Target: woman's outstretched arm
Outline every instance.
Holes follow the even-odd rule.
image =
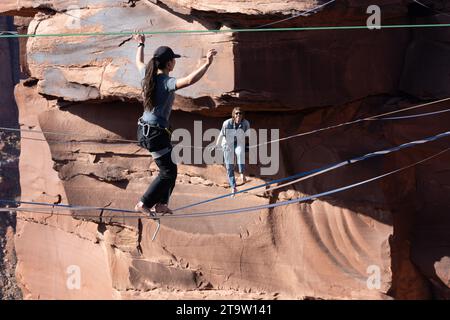
[[[140,71],[143,69],[145,69],[144,56],[145,36],[146,35],[140,34],[135,34],[133,37],[133,38],[138,44],[138,46],[136,54],[136,65],[139,71]]]
[[[210,49],[207,54],[206,58],[206,62],[199,68],[187,76],[182,78],[177,79],[176,85],[176,89],[181,89],[189,86],[195,83],[201,79],[204,75],[213,61],[213,57],[218,53],[215,49]]]

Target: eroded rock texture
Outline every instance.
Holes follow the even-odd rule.
[[[236,215],[163,220],[159,235],[152,243],[156,222],[105,211],[57,211],[68,216],[35,212],[20,212],[15,240],[18,261],[16,274],[25,298],[296,298],[379,299],[400,298],[448,298],[449,292],[450,218],[448,196],[448,153],[430,161],[356,189],[304,203]],[[203,130],[219,127],[234,105],[245,107],[253,128],[278,128],[282,137],[401,108],[449,95],[448,30],[405,29],[372,30],[155,35],[149,38],[145,51],[148,58],[158,45],[169,45],[182,54],[173,76],[181,77],[198,65],[209,46],[220,52],[207,75],[197,85],[178,91],[171,125],[194,132],[194,120],[202,120]],[[46,132],[21,134],[20,178],[21,200],[131,209],[158,170],[147,152],[131,142],[107,140],[111,138],[136,140],[136,120],[140,115],[140,80],[134,65],[135,46],[126,35],[102,36],[73,36],[61,37],[32,37],[21,43],[22,70],[32,77],[14,87],[22,127]],[[303,12],[327,1],[266,2],[230,1],[97,1],[6,1],[0,5],[0,11],[10,15],[33,16],[26,32],[41,34],[150,30],[199,30],[258,27],[296,12]],[[448,113],[441,116],[399,121],[370,121],[280,143],[280,170],[276,176],[261,176],[257,166],[249,165],[250,185],[308,170],[448,130]],[[267,195],[262,193],[225,199],[183,211],[187,213],[265,204],[313,194],[367,179],[425,158],[445,148],[449,140],[442,140],[349,166]],[[228,192],[225,171],[221,166],[181,166],[171,205],[178,207]],[[338,1],[318,12],[284,22],[276,26],[366,25],[368,1]],[[416,6],[410,1],[381,1],[383,24],[416,24],[448,23],[450,18]],[[374,270],[380,274],[379,287],[371,282]],[[427,111],[444,109],[445,102],[428,107]],[[75,275],[80,274],[80,287],[76,286]],[[63,136],[51,132],[66,132]]]
[[[10,127],[18,129],[18,115],[13,93],[14,85],[18,82],[19,78],[18,68],[19,64],[18,57],[18,42],[14,39],[4,41],[0,41],[0,63],[2,67],[0,74],[0,127]],[[16,225],[16,217],[15,212],[0,212],[0,299],[16,299],[21,297],[21,292],[17,286],[15,278],[16,256],[14,246],[14,236]],[[13,199],[20,194],[19,186],[18,182],[19,178],[18,161],[20,136],[17,131],[0,131],[0,199]],[[12,17],[0,17],[0,30],[11,30],[8,28],[14,28]],[[0,209],[8,206],[4,203],[0,203]]]

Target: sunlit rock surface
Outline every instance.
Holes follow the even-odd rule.
[[[448,297],[449,226],[448,177],[450,156],[445,154],[420,165],[354,189],[312,201],[242,214],[195,218],[163,218],[157,238],[152,242],[157,223],[128,214],[94,210],[88,211],[20,212],[15,240],[18,261],[16,275],[25,298],[100,299],[236,298],[255,299],[291,298],[374,299],[407,298],[415,299]],[[27,29],[28,34],[73,34],[66,37],[32,37],[21,43],[21,58],[26,57],[30,78],[14,87],[21,128],[45,131],[41,133],[21,133],[20,177],[21,199],[27,201],[131,209],[158,171],[147,151],[128,141],[112,141],[107,139],[136,140],[136,121],[141,113],[139,76],[134,64],[136,46],[129,35],[78,36],[74,33],[118,32],[174,30],[210,30],[257,27],[310,9],[327,1],[259,2],[257,6],[244,1],[172,1],[149,2],[105,1],[8,1],[0,4],[0,10],[11,15],[34,16]],[[194,132],[194,121],[202,120],[203,129],[218,128],[234,106],[244,107],[253,128],[280,129],[280,138],[417,104],[424,100],[448,97],[447,33],[444,29],[418,30],[404,28],[378,31],[354,30],[242,33],[223,33],[155,35],[147,39],[145,51],[147,60],[158,45],[168,45],[181,55],[173,75],[180,78],[199,65],[208,48],[215,47],[220,53],[203,80],[191,87],[178,91],[171,126]],[[449,114],[402,121],[371,121],[281,142],[278,175],[262,176],[257,165],[248,165],[251,186],[447,131]],[[246,194],[183,210],[179,214],[255,206],[302,197],[359,182],[418,161],[446,148],[445,139],[346,167],[271,193]],[[175,208],[228,193],[225,169],[219,165],[204,166],[180,165],[178,180],[170,205]],[[339,1],[306,17],[297,17],[277,26],[366,25],[368,1]],[[448,18],[411,8],[400,1],[383,1],[383,18],[387,24],[424,23],[448,23]],[[428,107],[426,111],[445,109],[445,102]]]

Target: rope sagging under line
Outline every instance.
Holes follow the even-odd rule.
[[[326,196],[348,190],[383,178],[423,163],[437,157],[450,150],[450,147],[443,150],[424,159],[398,169],[394,170],[388,172],[353,184],[308,196],[284,201],[271,204],[228,210],[224,210],[203,212],[179,215],[170,215],[158,217],[159,218],[184,218],[205,217],[241,213],[273,208],[317,199]],[[0,212],[25,211],[23,208],[0,208]],[[122,216],[119,218],[136,218],[136,216]],[[70,214],[58,214],[61,215],[70,216]],[[144,218],[154,219],[148,216],[147,216]],[[99,216],[91,216],[95,218],[99,218]],[[81,216],[80,218],[87,217],[89,216]],[[159,225],[157,230],[159,232]],[[28,210],[26,211],[33,212]]]
[[[374,157],[383,155],[421,144],[423,144],[450,136],[450,130],[442,133],[422,139],[405,143],[404,144],[387,149],[373,152],[347,160],[320,168],[275,180],[256,186],[241,190],[235,193],[236,194],[264,187],[272,184],[290,180],[295,178],[302,177],[301,180],[304,180],[344,166],[366,160]],[[76,211],[99,210],[126,213],[138,213],[135,211],[115,208],[101,207],[75,206],[63,204],[50,204],[42,202],[17,201],[13,200],[0,200],[0,203],[22,204],[44,206],[49,206],[53,208],[61,208]],[[177,208],[171,211],[178,211],[218,200],[233,195],[233,193],[230,193],[181,207]],[[179,215],[163,216],[166,217],[181,217],[187,214],[181,214]],[[289,184],[300,182],[297,180]]]
[[[279,179],[268,182],[267,183],[241,190],[235,193],[231,193],[205,200],[189,205],[174,209],[174,212],[207,203],[227,197],[239,194],[270,185],[297,178],[298,179],[276,187],[271,188],[267,191],[276,189],[300,182],[305,180],[350,164],[356,163],[362,161],[381,155],[385,155],[389,153],[397,151],[417,145],[433,141],[446,137],[450,135],[450,130],[430,137],[406,143],[387,149],[373,152],[357,157],[320,168]]]

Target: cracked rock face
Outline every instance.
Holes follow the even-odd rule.
[[[18,67],[19,63],[17,46],[17,42],[11,39],[6,41],[0,41],[0,63],[2,66],[2,72],[0,72],[0,127],[18,127],[17,111],[17,107],[14,100],[13,90],[15,83],[18,79]],[[16,262],[17,262],[14,241],[14,235],[16,228],[16,217],[15,212],[0,212],[0,300],[21,299],[21,292],[17,285],[15,274]],[[13,199],[19,195],[20,191],[18,182],[19,174],[18,164],[20,149],[20,135],[15,131],[0,131],[0,199]],[[13,18],[0,16],[0,30],[7,30],[13,26]],[[10,205],[2,202],[0,206],[3,209]]]
[[[150,38],[145,49],[146,56],[150,56],[157,47],[163,43],[183,54],[172,76],[181,77],[200,64],[208,47],[215,47],[219,53],[215,62],[201,83],[179,91],[175,107],[187,111],[200,108],[208,109],[232,104],[242,104],[251,109],[299,109],[342,104],[372,95],[393,91],[401,79],[403,91],[414,94],[417,86],[408,74],[412,68],[405,69],[404,78],[400,78],[406,49],[408,44],[408,30],[396,30],[367,34],[366,30],[352,31],[352,38],[344,31],[338,30],[325,33],[312,32],[246,33],[239,34],[223,33],[205,33],[185,35],[156,35]],[[81,101],[105,99],[140,99],[140,80],[134,64],[134,44],[129,41],[130,35],[98,36],[38,37],[29,39],[27,49],[30,72],[39,80],[39,93],[69,101]],[[80,9],[61,10],[71,7],[74,3],[61,1],[51,5],[47,3],[42,5],[53,9],[52,14],[42,14],[31,23],[27,32],[41,34],[116,32],[131,32],[136,29],[148,31],[170,30],[207,31],[208,27],[225,29],[233,27],[232,23],[224,20],[219,28],[212,25],[222,21],[216,16],[204,15],[207,6],[212,11],[219,3],[199,2],[190,3],[191,8],[196,9],[196,19],[186,15],[175,15],[160,7],[147,2],[139,2],[133,7],[127,6],[124,1],[100,1],[91,6],[79,4]],[[330,19],[323,18],[326,12],[311,17],[313,25],[350,24],[365,22],[364,12],[360,9],[355,17],[339,21],[333,14]],[[317,5],[314,1],[296,2],[301,10]],[[248,1],[237,4],[239,14],[249,14],[243,6],[249,6]],[[286,6],[274,3],[273,12],[284,12]],[[414,63],[414,52],[407,56],[407,64]],[[264,3],[260,3],[258,9],[261,15],[265,14]],[[237,17],[233,19],[235,25],[245,19]],[[233,9],[225,10],[226,15],[234,13]],[[323,69],[320,75],[314,71],[319,68]],[[188,4],[183,2],[176,5],[184,7]],[[369,50],[370,64],[366,65]],[[181,36],[187,41],[179,41]]]
[[[151,241],[157,226],[153,220],[139,219],[133,214],[105,211],[34,210],[19,213],[15,241],[18,262],[16,273],[24,298],[33,299],[223,298],[227,299],[320,298],[346,299],[437,298],[448,297],[449,219],[447,190],[449,154],[356,189],[308,202],[241,214],[195,218],[163,218],[157,238]],[[201,82],[177,92],[171,126],[195,132],[194,121],[202,120],[203,130],[220,127],[234,106],[244,107],[253,128],[278,128],[282,137],[411,106],[423,100],[448,96],[445,31],[400,29],[371,32],[365,30],[262,33],[211,33],[191,35],[155,35],[147,39],[145,51],[147,59],[158,45],[169,45],[182,54],[173,73],[177,78],[197,67],[209,46],[220,51],[215,62]],[[14,87],[21,127],[45,132],[21,134],[20,175],[21,200],[26,201],[132,209],[158,171],[149,154],[136,145],[136,121],[142,112],[139,75],[134,65],[135,45],[126,35],[72,37],[33,37],[21,42],[22,69],[32,77]],[[5,1],[0,6],[0,12],[33,17],[26,31],[31,34],[46,34],[146,30],[200,30],[253,27],[281,18],[293,11],[303,12],[326,1],[269,2],[227,1]],[[262,176],[257,165],[248,165],[249,187],[446,131],[448,114],[438,118],[424,117],[417,121],[374,121],[284,141],[280,146],[279,172],[273,176]],[[188,213],[230,209],[267,204],[315,194],[361,181],[422,159],[447,147],[443,140],[337,170],[277,191],[226,198],[181,212]],[[225,169],[220,165],[181,165],[170,207],[175,208],[228,193]],[[344,1],[306,17],[290,20],[280,26],[363,25],[366,18],[366,1]],[[426,14],[404,5],[402,1],[384,1],[384,17],[393,23],[444,23],[448,18]],[[433,105],[433,110],[445,108],[445,103]],[[78,3],[80,10],[68,7]]]
[[[84,101],[110,98],[131,99],[138,99],[140,95],[141,80],[134,64],[135,54],[135,44],[130,39],[131,35],[118,35],[114,36],[75,36],[52,38],[37,37],[29,39],[27,48],[30,71],[33,76],[41,80],[38,86],[40,94],[61,98],[67,101]],[[151,30],[208,30],[198,22],[188,22],[154,5],[150,6],[141,4],[136,7],[124,7],[122,1],[115,2],[106,2],[103,8],[84,8],[76,11],[78,26],[73,25],[74,17],[67,12],[41,16],[30,24],[29,31],[39,34],[114,32],[132,32],[137,29]],[[201,63],[201,58],[206,54],[205,47],[213,45],[222,53],[222,57],[218,58],[214,67],[205,78],[205,83],[214,83],[220,81],[226,85],[218,89],[202,86],[191,87],[180,91],[182,96],[194,99],[205,96],[220,96],[223,92],[232,91],[234,87],[233,74],[233,60],[226,59],[232,55],[233,46],[231,37],[226,34],[203,34],[196,37],[195,41],[179,42],[177,36],[157,36],[149,38],[145,49],[146,57],[151,56],[156,48],[163,42],[178,52],[182,52],[183,56],[179,61],[175,77],[183,75]],[[187,36],[194,40],[194,36]]]

